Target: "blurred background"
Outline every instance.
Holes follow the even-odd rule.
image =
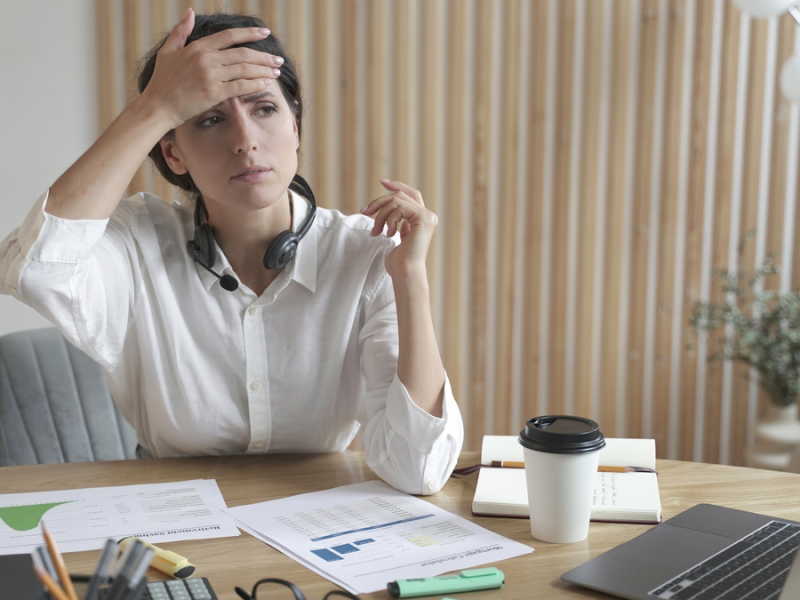
[[[466,421],[468,449],[479,449],[483,434],[516,434],[534,414],[577,413],[597,420],[608,437],[655,437],[659,457],[740,465],[764,402],[743,366],[707,361],[713,339],[690,348],[688,317],[696,301],[722,297],[711,268],[735,266],[737,243],[746,231],[758,229],[743,258],[751,269],[771,252],[783,269],[766,286],[788,290],[800,286],[797,199],[799,109],[781,94],[778,83],[780,67],[800,48],[800,35],[790,15],[756,20],[724,0],[74,0],[29,0],[4,4],[5,33],[0,40],[0,105],[4,119],[0,240],[21,223],[31,204],[89,145],[131,98],[133,74],[142,54],[192,6],[197,12],[230,11],[260,15],[297,61],[307,100],[300,172],[311,182],[320,205],[352,213],[381,193],[380,178],[400,179],[419,189],[441,220],[429,261],[434,317],[445,364]],[[9,297],[0,297],[0,334],[48,325],[42,318]],[[177,193],[146,164],[131,184],[130,193],[148,189],[170,200]]]

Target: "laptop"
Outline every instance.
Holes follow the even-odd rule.
[[[800,542],[800,523],[709,504],[698,504],[641,535],[563,574],[561,579],[575,584],[631,600],[757,600],[800,600],[800,553],[796,552]]]

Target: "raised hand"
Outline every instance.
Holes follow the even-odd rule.
[[[186,40],[194,28],[195,13],[189,8],[181,22],[176,25],[158,53],[154,73],[141,98],[152,103],[162,111],[173,128],[217,104],[230,98],[260,92],[279,76],[283,58],[247,48],[229,48],[234,45],[263,39],[269,35],[269,30],[261,28],[231,28],[200,39],[186,46]]]
[[[370,235],[376,236],[381,234],[386,226],[386,235],[390,237],[399,231],[401,242],[386,258],[386,270],[393,278],[397,275],[406,274],[417,269],[424,269],[430,242],[438,222],[438,217],[425,207],[421,192],[399,181],[381,180],[381,183],[390,193],[375,199],[362,209],[362,213],[369,216],[375,215],[375,222]]]

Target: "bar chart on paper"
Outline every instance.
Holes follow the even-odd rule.
[[[242,529],[285,553],[307,567],[354,593],[368,593],[384,589],[387,581],[403,578],[435,576],[448,571],[478,566],[531,552],[532,548],[503,537],[420,499],[397,490],[382,482],[368,481],[327,490],[227,509]]]
[[[41,522],[45,522],[64,551],[99,549],[106,539],[133,535],[155,541],[235,536],[239,533],[230,517],[221,511],[226,506],[214,480],[197,480],[186,482],[93,488],[59,491],[12,494],[0,494],[0,554],[13,554],[29,552],[42,543]]]

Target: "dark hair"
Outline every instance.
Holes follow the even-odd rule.
[[[231,47],[244,47],[282,57],[284,61],[280,68],[281,73],[277,80],[297,123],[298,135],[300,137],[303,109],[300,81],[294,64],[277,38],[271,34],[263,40],[235,45]],[[264,23],[256,17],[234,14],[216,13],[209,15],[196,14],[194,27],[185,44],[187,44],[221,31],[234,28],[265,27]],[[171,170],[163,155],[160,144],[156,144],[148,154],[166,180],[184,190],[196,193],[200,193],[189,173],[178,175]],[[138,79],[139,93],[143,92],[153,75],[158,53],[169,35],[168,34],[152,48],[144,58]],[[167,135],[173,134],[173,129]]]

